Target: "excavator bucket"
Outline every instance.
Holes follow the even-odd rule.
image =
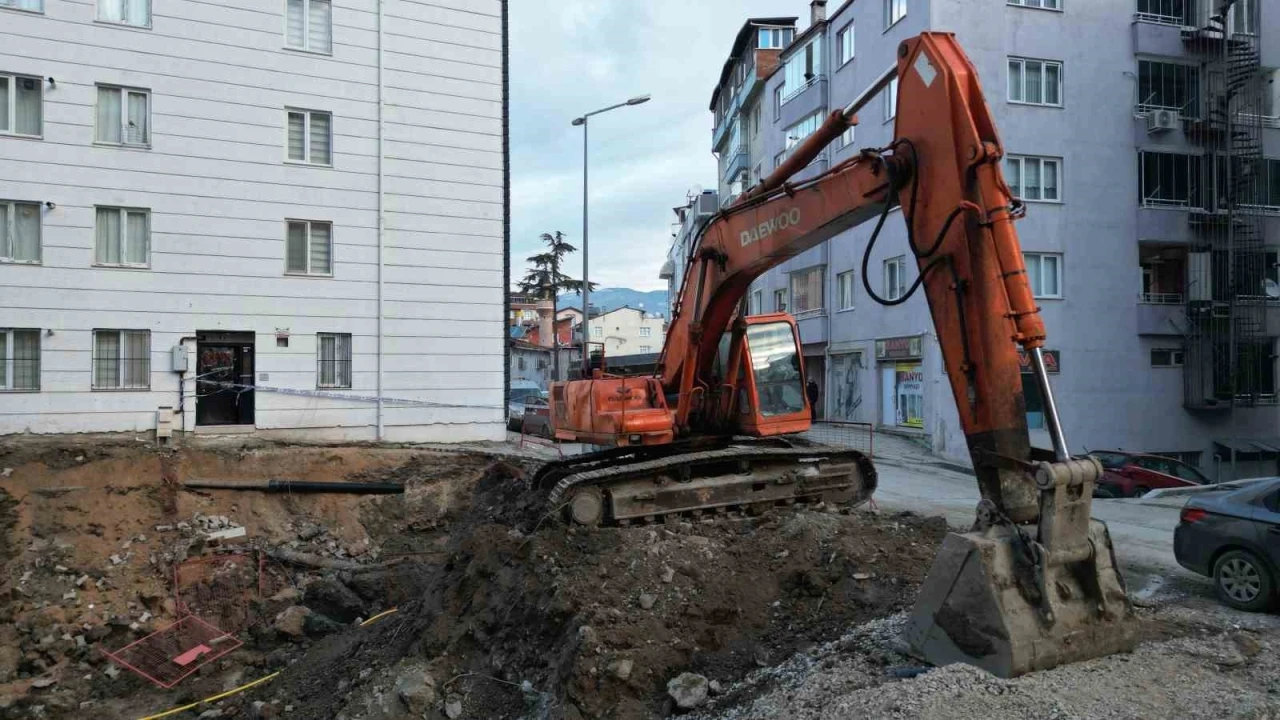
[[[1132,608],[1116,563],[1106,524],[1089,518],[1089,495],[1097,472],[1091,460],[1044,464],[1036,478],[1042,489],[1039,538],[1027,533],[1036,526],[1018,526],[1002,518],[990,501],[983,500],[974,532],[947,534],[930,571],[903,635],[913,653],[935,666],[961,662],[979,666],[1000,677],[1013,677],[1063,664],[1132,650],[1136,642]]]

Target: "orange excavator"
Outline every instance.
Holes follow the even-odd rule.
[[[966,661],[1006,677],[1133,648],[1132,612],[1105,524],[1091,518],[1092,488],[1102,469],[1093,457],[1070,458],[1044,365],[1045,329],[1029,285],[1014,223],[1024,212],[1000,174],[1003,151],[974,68],[950,33],[925,33],[900,44],[897,64],[848,107],[834,112],[775,172],[713,218],[696,242],[656,373],[651,377],[616,377],[596,367],[587,378],[552,384],[551,415],[556,437],[608,448],[548,464],[532,480],[569,522],[586,525],[651,522],[668,515],[761,510],[775,504],[814,500],[854,504],[869,500],[877,483],[871,459],[856,451],[814,445],[796,436],[811,424],[796,322],[786,314],[748,316],[744,300],[752,281],[771,268],[857,224],[879,218],[862,258],[862,281],[868,296],[884,305],[897,305],[923,286],[982,496],[972,530],[946,536],[904,634],[916,654],[935,664]],[[856,112],[898,78],[895,138],[886,148],[868,149],[807,181],[790,180],[856,121]],[[866,261],[892,208],[901,207],[919,277],[902,298],[884,301],[869,285]],[[1028,355],[1044,399],[1053,450],[1031,447],[1021,386],[1019,347]]]

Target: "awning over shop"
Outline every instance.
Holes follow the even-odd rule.
[[[1226,450],[1238,453],[1265,456],[1280,456],[1280,438],[1251,439],[1247,438],[1228,438],[1224,439],[1215,439],[1215,444]]]

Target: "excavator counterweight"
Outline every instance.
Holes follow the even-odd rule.
[[[656,374],[645,378],[619,378],[595,369],[592,377],[552,384],[551,413],[556,437],[611,448],[545,465],[534,480],[569,521],[586,525],[652,521],[668,514],[748,510],[812,499],[855,504],[869,500],[877,483],[872,461],[858,451],[816,446],[797,437],[811,423],[796,321],[785,314],[748,317],[744,300],[753,280],[775,266],[855,225],[879,218],[861,260],[864,292],[875,302],[896,306],[923,288],[982,496],[972,531],[947,535],[904,633],[915,653],[935,664],[966,661],[1006,677],[1133,648],[1133,613],[1105,525],[1091,518],[1092,490],[1102,468],[1092,457],[1070,457],[1042,356],[1046,332],[1029,285],[1014,222],[1025,211],[1001,177],[1003,150],[973,67],[950,33],[924,33],[899,45],[898,62],[847,108],[836,111],[770,175],[713,218],[695,243]],[[857,110],[897,78],[896,138],[884,148],[868,149],[805,181],[791,179],[855,122]],[[919,277],[901,298],[881,299],[868,281],[867,262],[888,215],[900,206]],[[1043,396],[1052,451],[1031,447],[1018,352],[1026,353]]]

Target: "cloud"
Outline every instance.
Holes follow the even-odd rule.
[[[590,119],[590,278],[606,286],[654,289],[666,286],[657,277],[670,242],[672,211],[692,186],[716,187],[717,164],[710,147],[712,118],[706,106],[737,31],[748,17],[796,15],[802,28],[807,20],[808,2],[800,0],[511,0],[512,276],[523,276],[524,258],[537,250],[539,234],[560,229],[578,246],[582,230],[582,128],[569,125],[573,117],[648,92],[653,101]],[[571,275],[580,276],[580,256],[570,257]]]

